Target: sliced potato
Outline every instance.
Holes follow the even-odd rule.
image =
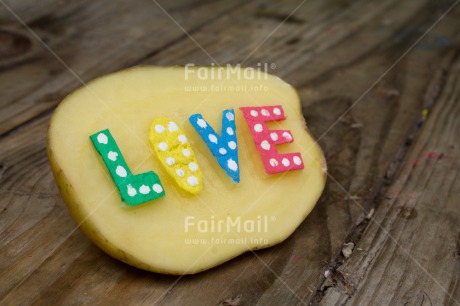
[[[115,258],[142,269],[169,274],[191,274],[211,268],[250,250],[259,249],[274,245],[286,239],[310,213],[321,194],[325,184],[325,163],[321,149],[307,131],[296,91],[281,79],[264,73],[253,78],[247,68],[197,67],[147,67],[136,67],[98,78],[65,98],[52,117],[48,133],[48,153],[53,172],[61,193],[75,221],[98,246]],[[203,189],[195,195],[183,190],[167,172],[154,153],[149,141],[150,128],[154,118],[171,118],[185,134],[193,150],[203,175]],[[239,107],[282,105],[287,120],[268,123],[269,129],[290,130],[295,142],[276,146],[280,153],[301,152],[305,169],[267,175],[251,134]],[[121,202],[120,195],[104,163],[89,139],[90,135],[109,128],[133,174],[153,171],[158,174],[166,192],[164,197],[136,206],[128,206]],[[234,108],[241,182],[237,184],[227,175],[188,120],[191,115],[200,113],[215,130],[220,133],[223,110]],[[215,74],[220,70],[220,78]]]

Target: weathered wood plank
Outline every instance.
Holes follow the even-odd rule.
[[[27,23],[33,20],[46,19],[46,15],[50,14],[55,11],[61,11],[66,8],[71,10],[74,8],[84,4],[90,1],[84,0],[61,1],[57,0],[45,0],[37,2],[32,0],[2,0],[2,3],[0,7],[0,15],[1,25],[12,25],[17,26],[17,21],[8,8],[12,9],[19,16]]]
[[[49,113],[24,126],[23,118],[9,127],[23,126],[0,140],[0,180],[2,188],[1,212],[0,237],[2,271],[0,275],[0,300],[4,303],[99,303],[112,304],[117,301],[135,304],[187,304],[214,305],[225,300],[237,300],[246,304],[305,304],[314,296],[324,271],[335,257],[361,211],[336,183],[330,182],[322,199],[311,215],[288,240],[276,247],[256,253],[268,267],[252,254],[242,256],[222,266],[198,275],[179,278],[142,272],[115,261],[96,249],[75,227],[58,196],[46,160],[44,135]],[[253,65],[259,61],[276,62],[278,68],[273,72],[284,77],[299,88],[308,125],[317,137],[321,136],[420,35],[420,30],[430,26],[437,17],[432,11],[444,11],[453,1],[440,2],[354,1],[333,2],[315,1],[303,7],[284,25],[246,62]],[[398,148],[404,143],[407,133],[418,119],[423,103],[423,96],[435,65],[451,45],[438,45],[427,40],[428,48],[416,48],[381,83],[329,132],[321,140],[329,165],[331,175],[364,205],[373,205],[369,200],[379,191],[384,175]],[[299,3],[291,0],[285,6],[257,1],[245,5],[198,28],[192,35],[220,62],[240,63]],[[164,38],[171,43],[149,58],[139,58],[141,52],[127,56],[142,63],[175,65],[188,63],[209,64],[211,60],[189,39],[170,39],[169,35],[178,29],[169,29]],[[121,60],[120,67],[129,63],[122,58],[131,48],[127,45],[107,57],[91,54],[92,65],[84,64],[85,55],[65,46],[64,39],[56,45],[71,63],[82,69],[77,71],[87,79],[112,70],[115,59]],[[66,93],[79,84],[69,75],[49,91],[40,83],[34,96],[24,108],[32,119],[42,111],[53,108],[63,94],[48,99],[48,107],[37,108],[36,103],[50,92]],[[444,37],[454,44],[458,20],[455,15],[436,28],[431,37]],[[83,33],[72,35],[69,40],[82,51],[89,35],[93,44],[107,29],[102,27],[99,34],[92,34],[89,25],[82,28]],[[26,78],[32,62],[7,71]],[[53,80],[67,73],[55,63]],[[189,12],[179,11],[172,14],[185,23]],[[152,27],[164,27],[165,23],[151,23]],[[125,14],[142,14],[128,9]],[[17,88],[6,95],[15,97]],[[197,15],[210,12],[204,7]],[[152,40],[148,41],[146,49],[152,48]],[[89,9],[86,14],[94,17]],[[41,76],[42,81],[50,77]]]
[[[30,21],[29,27],[55,52],[55,56],[18,22],[15,27],[9,26],[4,31],[5,40],[14,34],[30,42],[30,49],[25,50],[26,54],[19,54],[0,61],[0,91],[2,95],[0,102],[0,135],[4,134],[36,116],[51,111],[63,97],[87,81],[104,74],[137,64],[145,57],[154,54],[183,39],[189,39],[181,29],[151,1],[91,1],[82,5],[70,8],[58,6],[52,13]],[[168,2],[164,4],[165,9],[176,12],[175,17],[188,32],[193,33],[204,25],[228,13],[242,2],[214,1],[202,5],[182,1],[175,3]],[[195,7],[191,13],[200,18],[189,18],[189,9]],[[65,63],[67,68],[55,57],[57,56]],[[24,18],[18,13],[19,18]]]
[[[427,305],[460,305],[460,204],[458,196],[460,189],[460,182],[458,178],[460,171],[458,138],[460,140],[460,127],[458,118],[460,113],[460,78],[458,73],[460,66],[460,51],[459,48],[445,67],[448,76],[442,89],[441,96],[429,115],[404,162],[404,168],[388,189],[372,219],[350,258],[330,275],[330,279],[339,285],[328,289],[321,304],[328,305],[359,304],[368,305],[410,305],[414,304]]]

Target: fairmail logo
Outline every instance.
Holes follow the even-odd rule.
[[[223,219],[218,219],[212,216],[208,219],[198,219],[193,216],[187,216],[184,221],[184,231],[187,233],[193,229],[200,233],[240,233],[267,233],[270,228],[270,224],[276,221],[276,216],[259,216],[255,219],[249,219],[243,220],[240,216],[234,217],[228,216]]]
[[[189,77],[196,76],[200,80],[229,80],[236,77],[237,80],[268,80],[268,72],[276,68],[276,63],[257,63],[256,67],[248,67],[242,68],[240,64],[234,65],[226,64],[228,65],[217,66],[212,62],[210,66],[214,69],[209,69],[209,67],[202,67],[196,66],[192,63],[185,64],[185,80],[189,80]]]

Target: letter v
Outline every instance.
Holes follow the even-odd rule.
[[[235,115],[233,109],[223,110],[222,121],[222,131],[220,137],[214,130],[203,118],[201,114],[195,114],[189,117],[190,122],[202,138],[212,153],[216,158],[219,164],[226,172],[230,176],[234,182],[238,183],[240,180],[240,175],[238,159],[238,153],[236,132]]]

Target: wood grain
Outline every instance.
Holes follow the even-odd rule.
[[[458,204],[452,190],[449,199],[451,214],[443,214],[440,208],[434,211],[414,200],[408,207],[425,207],[412,222],[397,216],[408,213],[387,212],[392,207],[406,205],[405,195],[414,193],[422,181],[415,180],[409,189],[400,188],[392,201],[403,201],[396,206],[380,199],[389,185],[401,185],[401,180],[408,181],[404,160],[419,158],[418,144],[422,138],[431,139],[435,135],[451,135],[434,147],[445,152],[454,138],[455,117],[447,121],[446,129],[426,124],[417,134],[417,139],[410,143],[423,109],[431,105],[434,111],[444,104],[455,109],[455,103],[444,97],[457,91],[459,86],[452,80],[443,88],[447,68],[453,76],[459,68],[450,68],[442,59],[450,57],[459,43],[460,8],[456,8],[404,57],[399,57],[452,5],[453,1],[307,1],[288,17],[300,2],[291,0],[280,3],[273,1],[228,2],[224,1],[160,3],[217,62],[257,66],[259,62],[276,63],[273,72],[298,87],[307,124],[324,149],[331,177],[324,194],[313,212],[288,240],[273,248],[243,255],[219,267],[194,276],[174,277],[140,271],[114,260],[93,246],[72,221],[57,191],[47,162],[45,133],[51,112],[60,100],[81,83],[4,9],[0,10],[0,30],[13,32],[29,40],[32,51],[23,52],[24,44],[9,37],[8,49],[0,61],[0,194],[0,304],[76,304],[253,305],[360,303],[400,304],[420,302],[422,289],[438,302],[452,305],[458,297],[458,260],[443,255],[459,235],[450,228],[458,224]],[[173,65],[191,63],[209,65],[212,60],[153,3],[146,1],[72,1],[64,3],[50,0],[32,11],[25,1],[7,2],[83,81],[135,64]],[[445,292],[430,281],[419,267],[410,262],[374,224],[362,217],[375,207],[375,218],[402,220],[386,225],[391,234],[403,235],[409,243],[425,223],[433,225],[432,236],[440,253],[426,252],[429,240],[421,238],[410,253],[424,264],[441,262]],[[357,232],[366,230],[360,248],[383,256],[377,263],[355,252],[345,264],[340,252],[344,243]],[[382,275],[391,254],[396,254],[402,262],[391,268],[408,267],[408,278],[398,278],[401,290],[393,290],[395,273]],[[437,189],[456,179],[440,171],[432,178],[427,167],[424,181],[435,180],[429,196],[438,198]],[[350,279],[339,281],[342,269],[349,268],[356,275],[370,278],[369,286],[361,279],[347,291]],[[456,164],[454,148],[446,154]],[[421,281],[410,287],[413,275]],[[324,279],[324,271],[331,271],[330,279]],[[441,161],[453,169],[458,166]]]
[[[460,300],[460,227],[460,204],[458,200],[460,164],[458,158],[460,151],[458,143],[460,136],[460,129],[458,117],[460,112],[460,78],[458,73],[460,66],[460,48],[446,66],[446,79],[437,102],[410,149],[408,156],[404,159],[401,171],[380,200],[379,206],[352,254],[339,268],[332,271],[329,277],[329,282],[336,282],[339,286],[328,289],[322,305],[360,304],[372,305],[383,304],[456,305]]]
[[[101,75],[140,63],[143,58],[159,52],[168,46],[184,39],[188,39],[187,35],[170,20],[153,2],[139,1],[128,2],[120,1],[75,1],[71,5],[60,6],[56,9],[30,21],[29,28],[52,50],[53,54],[37,40],[38,39],[20,24],[5,28],[5,33],[13,33],[33,42],[26,54],[17,54],[19,58],[11,57],[6,61],[0,61],[0,90],[4,95],[0,102],[0,136],[37,116],[48,114],[69,92],[81,86],[87,81]],[[176,11],[175,18],[192,34],[199,28],[233,9],[239,2],[212,2],[197,6],[193,13],[204,18],[186,18],[188,8],[194,4],[184,1],[173,4],[165,4],[164,9]],[[10,61],[15,64],[14,69],[9,68]],[[16,2],[10,8],[15,9]],[[19,18],[24,18],[18,13]]]

